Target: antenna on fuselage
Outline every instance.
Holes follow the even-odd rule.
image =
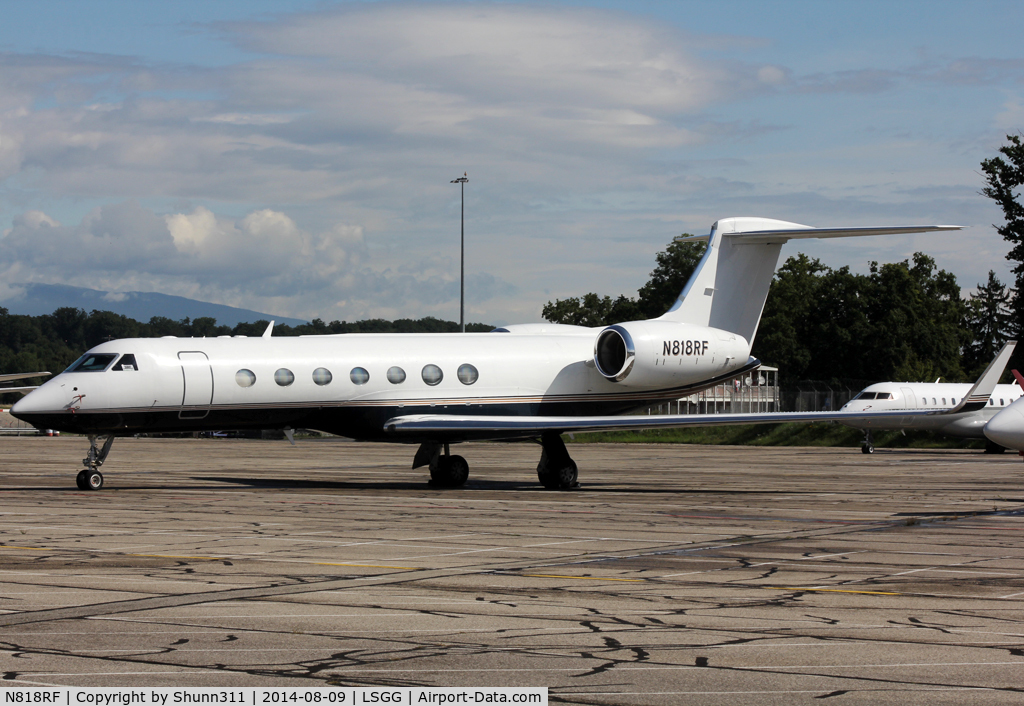
[[[268,325],[268,326],[262,335],[262,337],[268,338],[272,336],[272,332],[274,327],[275,321],[271,320]]]

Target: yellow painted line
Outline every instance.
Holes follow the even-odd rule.
[[[879,595],[896,596],[904,594],[893,592],[866,591],[833,589],[822,589],[794,587],[762,587],[768,590],[787,590],[805,592],[829,592],[853,594]]]
[[[224,557],[192,556],[167,555],[157,554],[126,554],[125,556],[139,557],[162,558],[188,559],[203,560],[220,561],[231,560]]]
[[[32,551],[55,551],[55,549],[49,548],[32,547],[28,547],[9,545],[0,545],[0,548],[5,549],[29,550]]]
[[[579,576],[557,575],[517,574],[505,574],[508,575],[516,575],[526,577],[551,578],[587,580],[609,581],[626,582],[645,582],[641,579],[600,578],[599,577]]]
[[[418,567],[386,566],[384,565],[368,565],[360,564],[340,563],[318,562],[312,562],[316,565],[339,566],[351,567],[372,568],[394,569],[405,570],[423,570]]]

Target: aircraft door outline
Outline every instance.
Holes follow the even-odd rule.
[[[916,397],[912,388],[906,387],[900,387],[901,391],[906,401],[905,407],[908,409],[917,409],[918,406],[916,401]]]
[[[214,386],[212,368],[207,355],[200,351],[180,351],[178,355],[182,370],[183,380],[183,395],[178,419],[201,419],[208,416],[214,393]],[[195,407],[206,407],[199,409]]]

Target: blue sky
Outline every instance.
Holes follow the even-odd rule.
[[[1024,125],[1024,55],[1018,38],[1024,11],[1020,2],[630,2],[498,3],[198,2],[5,2],[0,46],[0,301],[18,294],[18,282],[55,282],[102,289],[158,291],[304,318],[458,317],[458,191],[448,181],[467,170],[467,318],[496,324],[537,320],[546,300],[589,292],[630,295],[647,280],[656,252],[681,232],[703,233],[721,216],[758,215],[820,226],[956,223],[968,228],[955,234],[800,243],[799,249],[830,264],[866,272],[868,260],[895,261],[924,250],[969,290],[993,269],[1008,282],[1007,247],[991,227],[1002,215],[982,196],[979,164]]]

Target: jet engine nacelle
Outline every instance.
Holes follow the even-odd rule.
[[[750,345],[741,335],[717,329],[667,321],[652,320],[627,322],[608,326],[599,333],[595,342],[594,361],[597,371],[607,379],[630,387],[661,388],[701,381],[742,368],[748,362]]]

